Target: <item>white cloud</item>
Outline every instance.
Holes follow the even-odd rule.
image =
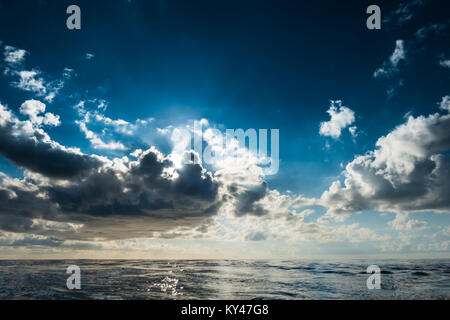
[[[24,62],[27,51],[22,49],[18,49],[14,47],[10,46],[5,46],[5,50],[4,55],[5,57],[4,61],[10,64],[16,65],[20,64]]]
[[[35,93],[39,97],[44,97],[45,100],[51,104],[58,93],[64,86],[66,80],[70,79],[71,75],[71,70],[70,72],[65,68],[62,76],[63,80],[59,79],[52,81],[48,82],[41,76],[41,72],[36,70],[27,71],[25,70],[20,71],[12,72],[13,75],[17,75],[19,78],[19,82],[12,82],[13,86],[19,89]]]
[[[398,83],[391,84],[387,90],[387,95],[388,99],[391,99],[399,88],[403,87],[404,83],[404,80],[402,79],[401,78],[398,82]]]
[[[443,59],[439,61],[439,63],[442,67],[449,68],[450,68],[450,59]]]
[[[11,121],[13,116],[10,110],[8,110],[6,106],[5,106],[0,103],[0,126],[4,126]]]
[[[55,115],[51,113],[45,113],[43,117],[41,114],[45,112],[46,106],[45,104],[39,101],[32,99],[34,100],[28,100],[23,103],[20,108],[20,112],[25,115],[27,115],[32,123],[38,126],[42,124],[54,126],[58,126],[60,123],[60,119],[59,115]]]
[[[20,108],[20,112],[25,115],[28,115],[31,121],[36,123],[37,122],[38,114],[44,113],[46,108],[45,104],[39,101],[35,100],[27,100],[22,104]]]
[[[413,230],[417,231],[425,229],[428,227],[428,223],[425,221],[421,221],[414,219],[408,219],[408,214],[404,213],[397,213],[395,219],[389,222],[389,225],[396,230],[405,230],[409,231]]]
[[[356,138],[358,136],[357,127],[355,126],[351,126],[353,127],[349,127],[349,131],[353,138]]]
[[[329,136],[337,140],[341,135],[341,130],[352,124],[355,120],[355,116],[354,112],[350,109],[342,105],[342,101],[338,100],[336,101],[331,101],[331,106],[327,112],[331,118],[328,122],[321,122],[319,131],[320,135],[325,136]],[[354,126],[349,130],[352,134],[356,133],[356,127]]]
[[[64,87],[66,81],[72,77],[73,69],[65,67],[60,79],[50,80],[42,75],[42,72],[37,69],[27,70],[23,70],[23,63],[28,52],[22,49],[17,49],[11,46],[6,46],[4,54],[7,65],[4,70],[4,75],[17,78],[17,80],[11,82],[11,85],[16,88],[33,93],[38,97],[44,97],[45,101],[51,103],[57,95],[60,90]]]
[[[42,123],[46,125],[57,126],[60,124],[60,119],[59,115],[55,115],[52,113],[45,113],[44,117],[42,121]]]
[[[95,119],[97,122],[101,122],[105,125],[113,127],[115,131],[124,134],[130,135],[134,133],[135,126],[128,122],[122,119],[112,119],[103,115],[104,114],[96,113],[95,115]]]
[[[47,91],[47,90],[44,84],[45,83],[42,77],[39,78],[40,72],[34,70],[30,71],[20,71],[16,73],[19,77],[19,82],[15,82],[12,84],[16,87],[25,91],[30,91],[35,93],[39,96],[44,95]]]
[[[69,232],[77,232],[85,225],[81,224],[71,223],[52,221],[50,220],[40,219],[32,219],[32,223],[31,228],[36,228],[41,229],[45,231]]]
[[[99,135],[92,131],[88,129],[86,123],[88,122],[84,120],[76,120],[78,121],[74,121],[79,125],[81,131],[85,134],[85,136],[91,143],[94,148],[95,149],[99,149],[120,150],[125,150],[126,148],[122,143],[114,141],[106,142],[103,141],[99,136]]]
[[[146,128],[155,119],[151,118],[143,119],[137,119],[134,124],[122,119],[112,119],[104,115],[108,104],[105,100],[93,99],[94,100],[81,101],[73,107],[77,112],[81,119],[76,121],[81,130],[92,144],[95,149],[126,150],[126,147],[120,142],[115,141],[107,142],[103,141],[105,136],[112,138],[113,134],[110,129],[111,127],[115,133],[129,136],[137,133],[138,130]],[[101,136],[93,131],[87,128],[87,123],[96,124],[100,124],[103,126]]]
[[[447,95],[443,97],[440,103],[440,109],[445,110],[449,112],[450,112],[450,96],[448,95]]]
[[[135,134],[137,129],[144,127],[154,121],[154,118],[139,119],[139,118],[132,123],[122,119],[112,119],[108,117],[104,114],[109,104],[104,100],[98,99],[92,99],[94,100],[81,101],[76,105],[74,107],[77,111],[79,115],[89,122],[95,122],[103,124],[105,126],[113,128],[115,132],[127,135]]]
[[[86,60],[90,60],[94,58],[95,56],[95,54],[90,53],[86,53],[84,57],[85,57]]]
[[[406,59],[405,43],[404,40],[396,40],[395,47],[393,52],[388,61],[384,62],[382,67],[378,68],[373,75],[375,78],[384,77],[390,77],[394,73],[398,72],[398,66],[401,61]]]
[[[405,55],[404,42],[403,40],[397,40],[396,42],[396,46],[393,53],[390,58],[390,61],[393,66],[397,66],[400,61],[405,59]]]

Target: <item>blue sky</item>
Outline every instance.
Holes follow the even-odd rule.
[[[378,1],[382,14],[382,30],[367,30],[366,25],[368,1],[280,1],[129,1],[56,1],[14,2],[0,1],[0,36],[2,55],[0,83],[4,125],[0,165],[5,200],[0,218],[0,252],[7,256],[91,256],[101,249],[105,256],[168,257],[245,257],[250,250],[255,258],[349,255],[418,255],[448,256],[449,230],[448,144],[449,44],[450,25],[446,1]],[[247,162],[178,166],[173,161],[191,148],[177,149],[173,136],[174,129],[192,130],[193,123],[202,119],[209,129],[279,129],[280,165],[277,175],[261,175],[258,164]],[[75,3],[82,9],[81,30],[66,29],[66,7]],[[152,158],[152,169],[160,165],[177,177],[147,181],[146,158]],[[21,149],[33,140],[36,150],[32,155]],[[45,150],[61,152],[54,164]],[[122,176],[112,183],[107,176]],[[74,175],[63,164],[73,165]],[[128,189],[140,194],[128,197]]]

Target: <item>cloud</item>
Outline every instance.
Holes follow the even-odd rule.
[[[415,35],[417,39],[421,41],[428,37],[432,34],[441,35],[443,35],[447,27],[447,25],[446,24],[438,23],[434,23],[423,27],[416,31]]]
[[[136,154],[137,160],[131,161],[126,157],[111,160],[93,155],[86,155],[77,150],[64,147],[51,140],[42,127],[46,122],[38,117],[45,111],[45,105],[36,100],[30,100],[23,103],[20,111],[31,119],[22,121],[4,106],[0,106],[0,153],[17,165],[25,168],[25,177],[21,180],[10,178],[3,174],[0,178],[0,230],[47,235],[51,234],[58,239],[72,238],[82,240],[100,237],[115,239],[120,238],[150,236],[155,232],[164,232],[180,226],[193,227],[212,215],[216,214],[223,201],[219,195],[219,182],[197,162],[185,163],[180,167],[175,167],[170,156],[165,156],[153,147]],[[76,229],[60,230],[63,223],[84,226]],[[182,155],[188,159],[192,159],[192,154],[188,152]]]
[[[268,236],[264,232],[258,231],[254,232],[250,232],[250,233],[245,236],[247,237],[245,237],[247,241],[262,241],[266,240]]]
[[[13,86],[20,89],[25,91],[29,91],[41,96],[45,95],[48,89],[45,87],[43,78],[39,76],[40,72],[35,70],[30,71],[20,71],[16,73],[19,77],[19,82],[13,82]]]
[[[322,194],[321,199],[322,205],[328,208],[327,214],[336,217],[344,217],[352,213],[370,210],[401,212],[423,211],[450,212],[450,167],[448,158],[445,154],[450,148],[450,114],[442,115],[436,113],[428,116],[420,116],[416,118],[409,116],[407,122],[397,127],[387,135],[378,139],[376,149],[356,158],[347,165],[343,173],[344,179],[343,186],[340,181],[333,182],[329,189]]]
[[[267,185],[264,181],[260,185],[252,186],[241,186],[234,184],[228,186],[228,191],[231,196],[236,199],[234,210],[235,215],[239,217],[248,214],[258,216],[265,216],[268,212],[264,207],[259,201],[263,199],[267,192]]]
[[[411,20],[414,18],[414,10],[424,5],[426,1],[422,0],[412,0],[414,1],[400,3],[396,10],[387,15],[385,19],[384,20],[385,23],[390,23],[388,22],[394,21],[399,25]]]
[[[342,101],[339,100],[335,101],[331,101],[330,107],[327,111],[331,118],[328,122],[321,122],[319,131],[320,135],[325,136],[329,136],[334,139],[338,139],[341,135],[341,131],[351,124],[355,121],[355,117],[354,112],[350,109],[342,105]],[[354,125],[350,130],[353,136],[356,132],[356,127]]]
[[[19,77],[19,82],[11,82],[12,86],[22,90],[31,92],[35,94],[39,97],[44,97],[45,100],[51,104],[58,93],[64,86],[65,82],[63,81],[70,79],[71,72],[69,72],[66,67],[63,73],[64,80],[55,80],[50,82],[46,82],[42,76],[40,71],[36,70],[26,71],[27,70],[12,72]]]
[[[9,64],[15,65],[19,65],[23,63],[25,59],[26,54],[28,53],[26,50],[20,49],[10,46],[5,46],[4,57],[5,55],[4,61]]]
[[[136,133],[140,130],[146,128],[154,120],[153,118],[139,119],[131,123],[122,119],[112,119],[104,115],[108,105],[105,100],[93,99],[94,100],[81,101],[76,105],[74,107],[81,119],[75,121],[75,122],[95,149],[126,150],[127,148],[122,142],[114,141],[114,132],[122,136],[125,135],[127,140],[132,139],[136,140],[137,138]],[[92,129],[88,129],[88,124],[93,127],[101,128],[101,133],[97,133]],[[105,137],[109,137],[110,141],[105,143]]]
[[[449,95],[445,95],[447,96],[444,96],[439,104],[440,108],[440,109],[445,110],[449,112],[450,112],[450,97]]]
[[[450,59],[443,59],[439,61],[439,63],[442,67],[446,68],[450,68]]]
[[[20,112],[25,115],[27,115],[32,123],[38,126],[42,124],[46,125],[57,126],[60,124],[60,117],[51,113],[45,113],[44,116],[40,116],[40,114],[45,112],[46,106],[45,104],[39,101],[32,99],[33,100],[28,100],[23,103],[20,108]]]
[[[64,86],[66,81],[72,77],[73,70],[65,67],[60,79],[48,80],[42,74],[42,72],[37,69],[27,70],[23,70],[23,64],[28,53],[25,49],[18,49],[11,46],[5,46],[4,54],[7,65],[4,70],[5,75],[17,78],[17,81],[12,81],[11,85],[16,88],[33,93],[38,97],[44,97],[45,101],[51,103],[59,92]]]
[[[79,120],[78,120],[74,122],[79,125],[80,129],[84,134],[86,138],[90,141],[94,149],[99,149],[120,150],[125,150],[126,148],[122,143],[114,141],[106,142],[105,142],[95,133],[87,128],[87,121]]]
[[[101,163],[98,159],[81,153],[78,149],[64,147],[51,139],[48,135],[41,127],[41,125],[54,125],[59,121],[57,116],[38,116],[41,111],[46,109],[37,101],[33,100],[29,100],[22,105],[21,110],[30,116],[30,120],[20,121],[6,106],[0,105],[0,153],[15,164],[25,169],[45,175],[54,178],[70,178],[97,167]]]
[[[349,127],[349,131],[352,137],[355,138],[358,136],[357,127],[355,126],[351,126],[353,127]]]
[[[86,53],[84,57],[86,60],[90,60],[94,58],[95,56],[95,54],[90,53]]]
[[[428,227],[428,223],[425,221],[421,221],[414,219],[408,219],[408,214],[400,213],[396,214],[396,215],[395,219],[389,222],[389,225],[396,230],[405,230],[409,231],[413,230],[417,231],[426,229]]]
[[[46,235],[51,234],[62,239],[77,239],[82,240],[98,238],[119,239],[133,237],[152,236],[153,232],[167,231],[179,226],[191,228],[217,212],[220,205],[218,197],[218,183],[198,164],[188,164],[177,170],[177,178],[168,175],[166,169],[170,169],[172,165],[171,161],[154,149],[149,149],[136,161],[132,162],[122,159],[103,164],[98,170],[92,171],[87,175],[73,177],[64,183],[59,183],[51,179],[43,179],[37,176],[31,176],[24,180],[13,180],[4,176],[0,186],[0,200],[3,209],[0,209],[0,229],[12,232],[29,232]]]
[[[373,75],[375,78],[384,77],[389,77],[394,73],[398,72],[398,66],[401,61],[406,60],[405,44],[404,40],[396,40],[395,47],[393,52],[388,61],[384,62],[382,67],[378,68]]]
[[[399,83],[395,83],[391,84],[387,90],[387,98],[390,99],[394,96],[395,92],[400,88],[404,86],[404,81],[405,80],[401,79],[397,82]]]

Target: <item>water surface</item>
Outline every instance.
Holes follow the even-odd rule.
[[[195,260],[189,261],[157,260],[0,260],[0,299],[450,299],[450,259],[444,260],[389,260],[379,261],[355,260],[347,262],[313,261],[281,261]],[[372,264],[376,264],[382,269],[380,290],[368,290],[366,284],[367,277],[366,268]],[[66,280],[70,275],[65,273],[68,265],[78,265],[81,269],[81,290],[69,290],[66,286]]]

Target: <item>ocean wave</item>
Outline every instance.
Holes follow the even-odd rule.
[[[4,260],[0,261],[0,299],[258,299],[262,300],[267,299],[450,299],[450,259],[410,261],[392,260],[384,262],[369,261],[335,262],[287,261],[195,260],[191,261],[143,260],[84,260],[22,261]],[[367,290],[366,281],[369,276],[366,272],[367,266],[377,263],[381,269],[381,290]],[[67,275],[66,270],[68,265],[78,265],[81,270],[81,290],[69,290],[66,286]]]

